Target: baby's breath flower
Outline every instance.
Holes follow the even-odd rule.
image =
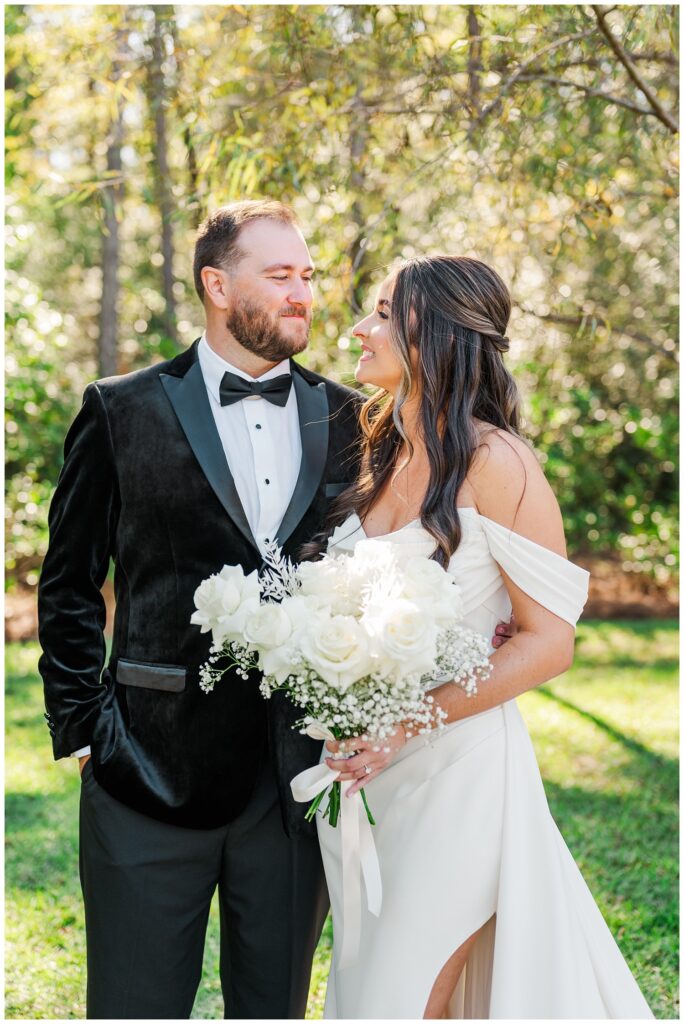
[[[450,576],[435,563],[415,558],[407,568],[402,568],[386,545],[368,542],[352,555],[327,555],[301,572],[283,557],[276,545],[269,545],[259,583],[260,606],[283,602],[283,612],[291,616],[291,630],[285,644],[278,645],[268,624],[286,623],[282,614],[261,613],[259,630],[252,624],[249,643],[225,638],[212,641],[207,661],[199,668],[199,687],[210,694],[223,675],[232,670],[241,679],[248,680],[251,672],[260,668],[259,690],[266,699],[282,689],[303,713],[296,726],[304,733],[314,722],[326,727],[339,739],[366,735],[374,744],[373,749],[388,751],[387,740],[396,733],[397,722],[410,722],[405,738],[421,736],[428,743],[444,725],[447,715],[429,691],[432,686],[450,681],[462,687],[469,698],[477,694],[478,683],[490,674],[488,639],[458,624],[462,612],[460,595]],[[313,634],[336,615],[345,619],[345,639],[341,644],[330,629],[324,646],[310,643]],[[221,638],[220,624],[210,623],[213,605],[206,601],[202,626]],[[430,641],[420,650],[421,637],[416,625],[422,615],[431,625]],[[396,601],[413,633],[405,638],[391,608]],[[314,668],[324,665],[325,678]]]

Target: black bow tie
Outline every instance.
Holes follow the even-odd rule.
[[[259,396],[275,405],[283,408],[286,404],[289,396],[292,380],[291,374],[283,374],[265,381],[251,381],[230,372],[225,372],[220,385],[219,393],[221,406],[227,406],[251,396]]]

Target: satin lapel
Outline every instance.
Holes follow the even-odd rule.
[[[301,436],[302,453],[299,476],[290,502],[277,533],[277,542],[282,547],[303,517],[311,503],[321,481],[327,458],[329,426],[328,420],[329,408],[326,390],[323,382],[313,385],[307,382],[297,370],[295,364],[292,369],[293,383],[296,395]]]
[[[160,379],[188,441],[203,472],[226,511],[245,538],[258,550],[226,460],[209,402],[199,362],[195,361],[183,378],[161,373]]]

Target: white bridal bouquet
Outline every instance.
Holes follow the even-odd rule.
[[[313,737],[344,739],[364,734],[382,744],[400,721],[415,723],[415,731],[427,733],[441,726],[444,715],[426,689],[437,681],[454,680],[470,695],[477,692],[477,681],[489,675],[488,641],[483,635],[458,625],[462,615],[461,594],[453,578],[436,562],[420,556],[399,562],[391,544],[368,539],[357,544],[353,554],[331,553],[319,560],[293,566],[273,543],[267,547],[262,574],[255,571],[246,576],[241,566],[227,566],[201,583],[194,595],[196,609],[190,621],[213,634],[209,660],[200,669],[200,687],[209,693],[227,669],[235,667],[244,678],[255,667],[262,673],[261,691],[266,698],[283,689],[304,714],[296,726]],[[324,814],[336,825],[340,809],[340,783],[333,782]],[[306,813],[311,821],[327,790],[318,793]],[[369,821],[374,822],[361,789]]]

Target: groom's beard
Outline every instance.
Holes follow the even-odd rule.
[[[301,322],[302,326],[298,333],[286,334],[282,327],[280,315],[275,318],[264,312],[259,306],[244,299],[238,299],[232,311],[227,318],[226,326],[236,340],[251,353],[271,362],[279,362],[304,350],[307,346],[311,321],[311,312],[307,310]],[[283,314],[296,311],[289,308],[283,310]]]

